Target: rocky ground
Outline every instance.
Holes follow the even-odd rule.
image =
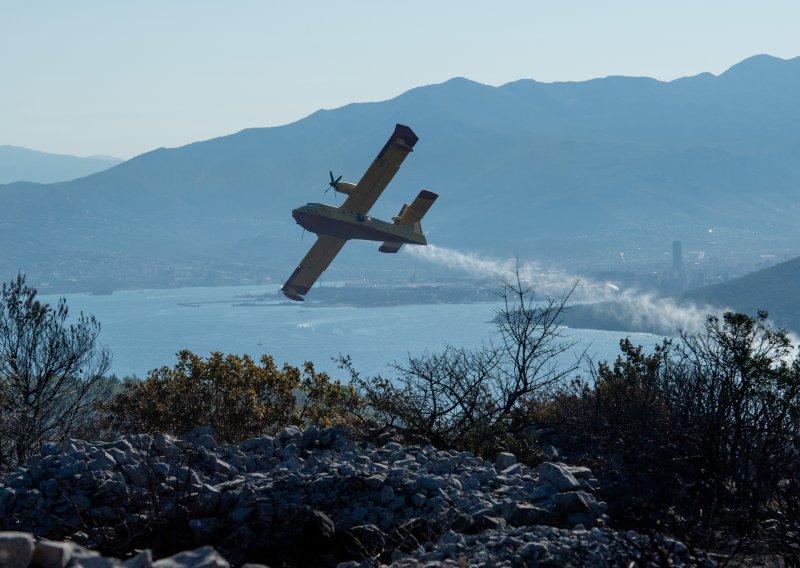
[[[0,516],[5,533],[0,533],[0,566],[163,568],[239,566],[245,564],[327,566],[513,566],[544,565],[625,566],[632,560],[644,565],[682,565],[692,561],[685,546],[674,540],[606,529],[605,504],[594,497],[595,482],[590,469],[546,461],[532,469],[518,463],[512,454],[501,454],[491,463],[467,452],[445,451],[387,441],[379,445],[356,440],[343,429],[289,428],[272,437],[253,438],[236,445],[215,443],[212,432],[200,428],[179,439],[164,435],[127,437],[111,442],[68,441],[62,446],[47,446],[24,467],[5,475],[0,486]]]

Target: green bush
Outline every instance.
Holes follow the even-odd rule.
[[[174,367],[164,367],[151,371],[143,382],[127,382],[123,391],[101,406],[104,426],[111,431],[120,433],[161,432],[179,435],[197,426],[207,425],[212,427],[220,441],[235,442],[265,433],[273,433],[284,426],[313,424],[325,426],[346,421],[352,412],[360,407],[360,399],[352,388],[331,380],[327,374],[316,372],[311,363],[306,363],[303,371],[288,364],[279,369],[271,357],[263,355],[258,365],[248,356],[226,355],[216,351],[205,359],[185,349],[178,354],[178,361]]]

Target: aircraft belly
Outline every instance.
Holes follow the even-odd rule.
[[[369,219],[359,222],[354,219],[352,221],[347,218],[336,218],[331,216],[296,212],[295,218],[299,224],[309,231],[318,234],[328,235],[339,238],[403,243],[408,244],[421,244],[410,235],[407,237],[390,230],[378,227],[376,222]]]

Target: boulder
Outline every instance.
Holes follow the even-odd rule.
[[[381,491],[380,500],[382,504],[387,504],[393,501],[395,497],[394,488],[390,485],[384,485]]]
[[[204,546],[192,551],[184,552],[153,562],[152,568],[230,568],[230,564],[211,546]]]
[[[178,458],[182,450],[175,444],[175,440],[170,436],[158,433],[153,437],[152,444],[152,448],[160,455],[174,460]],[[209,432],[210,428],[203,430],[203,434],[209,434],[213,437],[213,431]]]
[[[486,530],[498,530],[506,527],[506,520],[502,517],[486,515],[479,515],[475,520],[475,528],[481,531]]]
[[[379,490],[383,488],[386,484],[387,479],[385,475],[379,474],[375,474],[364,479],[364,484],[369,488],[375,490]]]
[[[74,545],[67,542],[54,542],[47,540],[40,540],[36,545],[33,552],[33,563],[40,568],[64,568],[72,558],[72,552]],[[0,562],[0,566],[4,565]]]
[[[558,461],[560,457],[560,451],[554,446],[550,444],[544,444],[542,447],[542,451],[547,459],[552,462],[554,461]]]
[[[422,476],[417,481],[417,486],[421,489],[430,491],[441,488],[445,486],[445,482],[441,477],[437,476]]]
[[[496,456],[495,461],[495,466],[496,470],[503,470],[518,462],[514,454],[506,452],[501,452]]]
[[[505,477],[516,475],[521,475],[523,470],[521,464],[515,463],[501,470],[500,475],[507,476]]]
[[[27,568],[32,560],[34,551],[34,539],[31,534],[20,532],[0,532],[0,565],[4,568]]]
[[[304,449],[308,449],[313,447],[319,437],[319,430],[314,426],[310,426],[303,432],[302,437],[302,443],[301,447]]]
[[[216,448],[215,433],[213,429],[209,426],[199,426],[185,433],[181,437],[181,439],[195,446],[202,447],[208,450],[212,450]]]
[[[431,474],[440,475],[451,474],[455,471],[456,465],[455,461],[449,457],[444,458],[434,459],[427,464],[427,469]]]
[[[592,479],[594,476],[592,472],[588,467],[582,466],[566,466],[566,468],[575,478],[579,480],[588,479]]]
[[[246,453],[252,453],[265,454],[267,458],[272,456],[274,449],[274,442],[272,437],[264,436],[263,437],[253,438],[242,441],[239,445],[239,448]]]
[[[124,564],[125,568],[152,568],[152,553],[148,548],[135,556],[125,561]]]
[[[298,443],[302,443],[303,433],[301,429],[296,426],[287,426],[280,432],[278,434],[275,439],[277,445],[283,446],[292,441],[297,441]]]
[[[116,466],[116,462],[111,454],[105,451],[98,449],[90,454],[91,460],[88,464],[88,468],[93,471],[112,469]]]
[[[550,524],[555,520],[553,514],[546,510],[529,503],[516,503],[510,513],[510,522],[515,526],[525,526],[545,524]]]
[[[560,491],[571,491],[579,488],[580,484],[569,470],[568,466],[560,462],[544,462],[536,467],[534,471],[538,472],[541,479],[550,483]]]
[[[567,515],[573,513],[589,513],[591,510],[590,502],[593,500],[587,494],[581,491],[571,491],[554,495],[554,500],[558,511],[563,514]]]

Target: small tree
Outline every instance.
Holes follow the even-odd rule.
[[[666,340],[649,355],[626,339],[621,341],[622,355],[611,365],[602,362],[596,369],[593,384],[575,383],[537,411],[540,419],[553,425],[574,453],[587,455],[595,473],[600,477],[613,519],[625,526],[660,528],[665,525],[708,548],[721,534],[728,540],[771,537],[775,549],[800,548],[797,529],[800,525],[800,359],[795,354],[786,331],[770,326],[765,311],[753,316],[735,313],[707,317],[704,327],[695,333],[682,333],[680,339]]]
[[[165,367],[153,370],[144,381],[126,383],[123,391],[102,406],[105,426],[113,432],[165,432],[179,435],[197,426],[207,425],[212,427],[221,440],[235,442],[264,433],[270,433],[289,425],[319,424],[324,426],[345,421],[350,411],[358,408],[359,400],[352,388],[331,380],[327,374],[316,372],[312,363],[306,363],[303,371],[288,364],[279,369],[270,356],[262,355],[259,365],[246,355],[242,357],[215,352],[205,359],[185,349],[178,354],[178,361],[173,368]]]
[[[74,432],[93,410],[96,403],[107,398],[110,384],[103,376],[109,371],[111,358],[108,349],[97,342],[100,326],[93,316],[80,315],[74,323],[67,324],[69,312],[64,297],[53,307],[36,299],[36,289],[26,285],[24,276],[20,275],[13,281],[3,285],[0,295],[0,468],[9,469],[22,463],[45,443],[59,442]]]
[[[381,377],[363,378],[355,371],[349,358],[340,358],[340,364],[350,372],[352,384],[360,390],[367,406],[377,420],[396,427],[410,436],[422,436],[440,448],[457,447],[487,453],[515,446],[524,439],[520,434],[531,424],[520,410],[533,398],[545,395],[551,387],[561,382],[578,368],[580,358],[570,361],[564,356],[576,345],[563,337],[561,322],[571,290],[561,298],[539,303],[532,298],[532,292],[518,277],[515,283],[506,283],[503,288],[503,306],[496,315],[497,332],[495,340],[480,348],[470,350],[446,345],[443,351],[408,358],[407,363],[394,365],[398,375],[394,380]],[[526,448],[514,447],[519,452]]]
[[[692,424],[695,429],[689,441],[703,461],[696,461],[697,475],[707,477],[704,499],[709,503],[699,521],[710,530],[716,523],[716,517],[726,508],[745,520],[740,530],[747,531],[750,523],[764,513],[764,508],[776,498],[776,489],[781,481],[796,475],[800,451],[800,359],[793,357],[793,349],[787,331],[773,328],[767,320],[768,314],[762,311],[756,317],[728,312],[721,318],[709,315],[702,333],[683,334],[679,352],[681,359],[671,393],[670,406],[674,409],[676,422]]]

